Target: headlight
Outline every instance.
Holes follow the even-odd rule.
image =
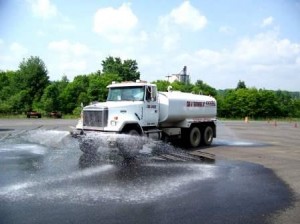
[[[114,119],[110,121],[111,126],[116,126],[117,124],[118,116],[114,116],[113,118]]]

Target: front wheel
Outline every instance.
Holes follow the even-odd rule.
[[[143,148],[143,140],[140,136],[140,133],[135,129],[131,129],[129,130],[124,132],[125,135],[123,137],[122,135],[118,137],[117,142],[117,146],[120,152],[124,159],[132,159],[136,157],[141,149]]]
[[[140,135],[136,129],[132,129],[127,132],[126,133],[126,134],[136,136]]]
[[[97,147],[95,143],[92,139],[82,139],[79,143],[80,150],[84,153],[86,154],[95,155],[97,152]]]

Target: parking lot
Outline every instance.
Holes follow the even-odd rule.
[[[298,124],[293,122],[255,121],[224,121],[218,122],[218,136],[211,147],[201,149],[201,151],[215,154],[216,161],[211,163],[188,161],[184,162],[151,160],[151,146],[146,146],[139,160],[132,164],[125,164],[119,160],[113,160],[103,156],[107,149],[103,148],[103,153],[95,160],[82,154],[75,139],[70,137],[69,132],[76,124],[76,120],[54,119],[0,119],[0,223],[179,223],[297,223],[300,218],[299,200],[300,190],[300,135]],[[167,150],[182,150],[166,144],[159,144]]]

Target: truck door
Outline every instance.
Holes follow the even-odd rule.
[[[145,126],[157,126],[158,124],[158,120],[159,112],[157,94],[156,86],[146,86],[145,92],[146,91],[144,111],[144,122]]]

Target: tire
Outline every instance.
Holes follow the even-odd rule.
[[[201,133],[200,129],[196,126],[190,128],[188,138],[188,143],[189,141],[190,146],[194,148],[199,146],[201,141]]]
[[[123,133],[126,135],[131,135],[126,137],[124,136],[120,136],[117,141],[117,148],[119,149],[120,153],[121,156],[125,159],[134,159],[142,148],[143,148],[143,142],[141,137],[140,139],[140,135],[139,132],[135,129],[131,129]]]
[[[213,140],[213,128],[210,126],[206,126],[203,133],[202,140],[203,145],[207,146],[211,145],[211,144]]]
[[[80,149],[83,153],[87,154],[94,155],[97,153],[97,147],[95,145],[94,141],[91,139],[86,139],[82,140],[79,144]]]
[[[136,129],[132,129],[127,132],[126,133],[126,134],[136,136],[140,135],[138,131]]]

